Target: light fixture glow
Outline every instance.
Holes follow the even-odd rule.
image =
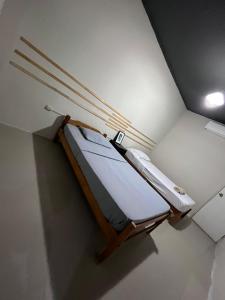
[[[224,105],[225,101],[224,102],[224,97],[223,93],[219,92],[213,92],[215,93],[208,94],[205,98],[205,103],[208,108],[213,108]]]

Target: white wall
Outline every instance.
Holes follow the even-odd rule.
[[[207,131],[204,128],[209,119],[193,113],[189,111],[187,111],[163,140],[155,149],[152,154],[152,159],[155,164],[177,184],[183,187],[192,198],[196,201],[196,205],[193,211],[193,213],[200,209],[203,205],[225,186],[225,139]]]
[[[1,25],[0,40],[4,45],[0,57],[0,100],[0,122],[8,123],[32,132],[39,131],[49,126],[54,122],[56,116],[43,110],[44,104],[50,104],[57,110],[97,126],[105,131],[110,132],[105,126],[103,122],[92,117],[60,96],[28,78],[8,64],[9,59],[16,60],[34,72],[38,72],[13,54],[13,48],[18,48],[24,51],[46,67],[58,74],[53,68],[27,48],[19,40],[19,36],[23,35],[32,41],[68,70],[76,75],[84,83],[129,118],[135,126],[157,141],[161,139],[175,123],[179,117],[186,109],[168,68],[144,9],[141,0],[47,0],[32,1],[20,0],[7,0],[0,18]],[[42,78],[47,79],[45,75],[38,73]],[[77,98],[72,93],[67,93]],[[67,90],[60,86],[62,90]]]

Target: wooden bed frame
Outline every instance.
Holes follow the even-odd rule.
[[[94,128],[86,124],[76,120],[72,120],[70,116],[66,116],[53,141],[59,141],[62,145],[68,158],[74,172],[92,211],[106,239],[107,243],[105,247],[101,253],[96,257],[100,263],[102,261],[112,254],[114,250],[120,246],[123,242],[132,237],[140,233],[145,232],[149,234],[166,219],[169,217],[170,211],[157,217],[137,224],[132,221],[124,228],[122,232],[117,232],[107,220],[103,214],[98,204],[80,167],[77,162],[69,145],[65,137],[63,129],[66,124],[68,123],[78,127],[83,127],[91,129],[97,132],[102,133]],[[106,135],[103,136],[106,137]]]
[[[129,159],[125,156],[124,157],[128,162],[145,180],[156,192],[160,194],[163,199],[169,204],[170,208],[170,215],[168,216],[168,220],[171,225],[175,224],[185,217],[191,210],[190,208],[187,212],[182,212],[176,209],[165,197],[166,196],[162,193],[147,179]]]

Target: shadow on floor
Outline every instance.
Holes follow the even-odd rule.
[[[175,229],[181,231],[186,229],[191,224],[192,220],[190,217],[186,216],[184,218],[177,223],[173,224],[169,224]]]
[[[38,136],[34,135],[33,140],[41,208],[42,214],[49,268],[52,284],[54,299],[59,300],[69,300],[73,299],[92,300],[98,299],[153,253],[158,251],[153,241],[150,236],[142,235],[138,236],[124,244],[114,255],[101,264],[95,264],[95,252],[103,247],[104,241],[101,233],[92,215],[65,155],[60,145]]]

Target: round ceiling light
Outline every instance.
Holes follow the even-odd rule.
[[[213,92],[215,93],[208,94],[205,98],[205,103],[208,108],[215,108],[221,106],[225,104],[224,97],[223,93],[219,92]]]

